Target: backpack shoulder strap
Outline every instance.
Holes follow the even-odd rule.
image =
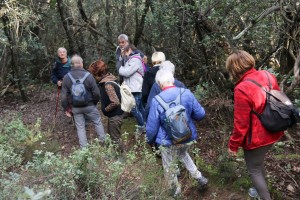
[[[135,58],[140,59],[138,60],[143,61],[141,57],[139,56],[133,56],[129,59]]]
[[[73,78],[73,77],[69,71],[67,74],[71,80],[73,84],[77,81]]]
[[[260,84],[256,81],[252,79],[247,79],[244,81],[249,81],[253,83],[259,87],[264,91],[267,92],[265,88]]]
[[[90,73],[88,72],[86,72],[84,76],[82,77],[84,78],[79,79],[80,83],[83,83],[85,79],[89,76]]]
[[[180,88],[180,92],[174,101],[169,102],[171,103],[167,103],[158,95],[156,95],[155,98],[164,109],[165,110],[169,109],[170,105],[170,104],[175,103],[176,105],[176,106],[180,104],[181,102],[181,98],[182,92],[183,94],[185,90],[184,88]]]
[[[181,104],[181,95],[183,94],[184,90],[183,88],[180,88],[180,92],[176,98],[173,102],[174,103],[177,105]]]
[[[111,83],[112,83],[118,86],[119,88],[120,86],[120,85],[114,81],[108,81],[104,83],[106,84],[104,85]]]
[[[267,71],[264,71],[268,79],[268,83],[269,83],[270,90],[272,90],[273,86],[272,88],[272,82],[271,84],[270,78]]]
[[[159,95],[156,95],[155,98],[164,109],[165,110],[167,110],[169,108],[169,104],[164,101]]]
[[[185,92],[185,88],[180,88],[180,95],[179,104],[181,104],[181,95]]]
[[[140,56],[132,56],[131,59],[134,58],[135,58],[139,59],[142,63],[143,69],[145,73],[147,71],[146,68],[145,64],[143,60]]]

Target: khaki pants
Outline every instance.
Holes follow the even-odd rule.
[[[193,178],[198,179],[202,177],[202,175],[200,171],[199,171],[188,153],[188,149],[190,145],[191,144],[182,144],[178,145],[174,145],[169,147],[160,147],[162,158],[162,162],[164,170],[165,177],[167,180],[168,184],[170,188],[175,187],[180,188],[180,184],[179,186],[176,170],[178,169],[177,162],[179,160],[184,164],[186,168],[190,173]]]

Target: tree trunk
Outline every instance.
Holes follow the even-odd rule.
[[[78,53],[78,48],[77,48],[74,36],[74,32],[71,27],[73,23],[71,16],[70,17],[69,12],[63,2],[63,0],[57,0],[57,3],[58,9],[61,19],[64,29],[66,33],[67,38],[69,45],[69,51],[71,55]]]
[[[6,46],[5,46],[2,53],[0,63],[0,88],[1,88],[5,85],[7,84],[5,78],[5,76],[6,78],[8,73],[8,69],[9,57],[10,57],[9,52],[9,48]]]
[[[18,67],[20,66],[19,61],[19,57],[20,53],[18,51],[18,47],[17,49],[18,42],[16,38],[18,38],[13,34],[18,34],[13,32],[9,29],[9,18],[5,15],[1,17],[4,25],[4,30],[5,34],[7,37],[10,45],[11,59],[11,64],[13,75],[13,81],[16,81],[19,90],[23,101],[26,102],[28,101],[28,97],[25,91],[21,77],[19,73],[19,69]]]
[[[138,45],[141,37],[143,33],[146,17],[146,16],[151,5],[151,0],[146,0],[145,5],[142,16],[139,24],[138,21],[137,9],[136,10],[136,30],[133,44],[136,46]],[[138,4],[138,1],[136,1],[137,3],[135,4]],[[136,7],[137,8],[137,5]]]

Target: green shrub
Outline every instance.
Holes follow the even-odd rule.
[[[22,160],[21,155],[15,153],[13,148],[7,144],[4,144],[0,145],[0,171],[3,172],[10,170],[12,170],[15,168],[19,168],[21,164]]]

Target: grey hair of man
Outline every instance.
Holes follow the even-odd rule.
[[[124,40],[128,41],[129,40],[127,35],[125,34],[121,34],[118,36],[118,40],[124,39]]]
[[[164,87],[166,86],[170,86],[174,85],[174,81],[175,81],[174,77],[171,71],[170,70],[160,69],[157,73],[155,79],[156,83],[160,86]]]
[[[73,66],[73,67],[78,68],[84,67],[83,66],[83,60],[79,55],[75,55],[71,58],[71,62]]]
[[[65,51],[67,55],[67,51],[66,48],[62,47],[60,47],[59,49],[58,47],[57,53],[59,53],[61,51]]]
[[[168,60],[166,61],[165,61],[160,64],[160,68],[159,69],[167,70],[171,72],[173,75],[174,77],[175,71],[175,65],[171,62]]]

